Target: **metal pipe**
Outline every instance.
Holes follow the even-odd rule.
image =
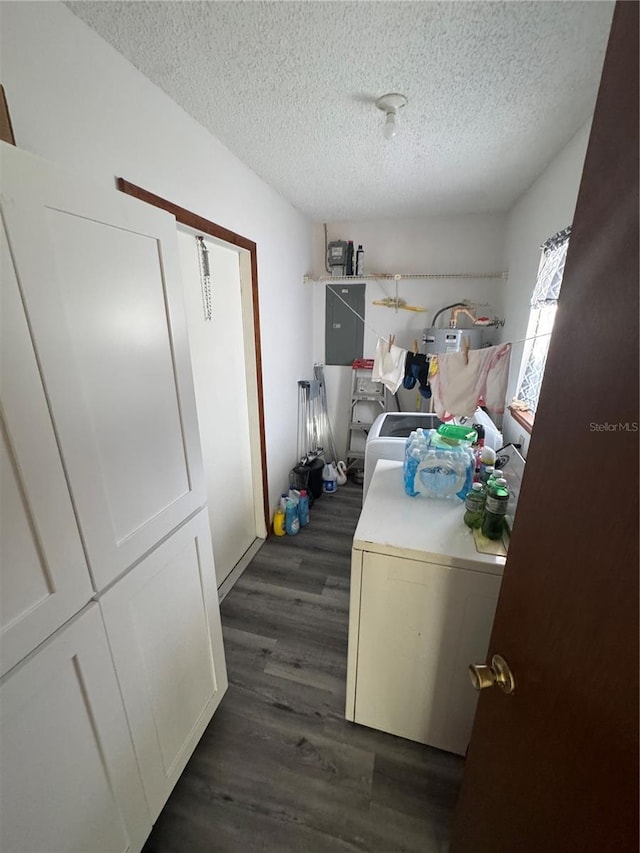
[[[477,319],[466,306],[459,306],[453,309],[450,321],[450,328],[455,329],[457,328],[458,315],[461,313],[465,315],[471,319],[475,326]]]
[[[439,310],[434,316],[432,322],[432,327],[435,328],[438,317],[447,310],[459,307],[464,308],[467,306],[464,303],[458,302],[446,306]]]

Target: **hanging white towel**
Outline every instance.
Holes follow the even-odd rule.
[[[390,392],[395,394],[401,385],[404,375],[406,354],[406,350],[391,344],[379,338],[376,347],[376,353],[372,373],[372,380],[381,381]]]
[[[505,397],[509,372],[511,344],[507,343],[497,346],[469,351],[466,365],[464,352],[454,352],[438,355],[438,370],[430,380],[435,410],[441,420],[447,420],[453,417],[471,417],[479,405],[484,405],[493,412],[500,413],[504,411]]]

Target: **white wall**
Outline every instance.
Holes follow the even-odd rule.
[[[508,216],[506,243],[506,254],[509,276],[504,295],[505,326],[501,331],[501,340],[505,341],[522,339],[526,336],[529,313],[529,304],[536,278],[540,257],[540,246],[549,237],[572,223],[591,125],[589,120],[548,165],[544,171],[513,207]],[[524,455],[528,449],[529,436],[506,412],[503,427],[505,442],[518,442],[524,436]],[[510,376],[507,394],[508,402],[515,395],[523,344],[513,346]]]
[[[307,219],[246,167],[215,138],[59,2],[5,2],[0,4],[0,74],[7,96],[18,145],[55,163],[85,172],[93,181],[111,186],[118,175],[257,242],[259,276],[266,433],[271,505],[275,505],[296,456],[297,380],[312,370],[312,293],[302,286],[302,278],[311,268],[311,226]]]
[[[423,273],[491,273],[505,270],[504,243],[506,224],[506,214],[472,214],[462,216],[333,223],[328,224],[328,239],[353,240],[356,248],[360,242],[365,250],[365,272],[400,274]],[[403,279],[398,283],[398,295],[408,303],[426,308],[424,314],[373,306],[372,301],[395,296],[395,282],[386,280],[367,282],[365,317],[364,357],[374,358],[377,332],[386,337],[391,333],[396,334],[396,344],[408,350],[416,338],[421,342],[423,329],[430,326],[435,312],[445,305],[467,298],[480,306],[479,315],[502,316],[506,283],[503,279],[474,279],[435,280]],[[340,457],[345,455],[351,387],[351,371],[349,367],[327,366],[325,370],[330,417]],[[324,363],[325,283],[308,284],[314,291],[314,360]],[[320,224],[314,230],[314,275],[324,275],[324,228]],[[401,390],[399,394],[403,410],[416,410],[418,400],[426,406],[416,393]],[[450,316],[448,312],[439,318],[438,327],[445,327]],[[465,318],[461,318],[461,327],[471,323]]]

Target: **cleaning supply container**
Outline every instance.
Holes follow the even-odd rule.
[[[333,462],[325,464],[322,475],[323,481],[323,491],[328,494],[334,494],[337,490],[337,471]]]
[[[288,499],[286,503],[285,520],[285,530],[288,535],[296,535],[300,529],[300,522],[296,505],[293,501]]]
[[[285,523],[285,513],[281,506],[279,505],[276,510],[274,515],[273,524],[273,531],[276,536],[283,536],[286,534]]]
[[[309,522],[309,499],[306,490],[301,490],[299,494],[298,511],[299,520],[301,526],[306,526]]]

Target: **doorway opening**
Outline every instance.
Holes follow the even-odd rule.
[[[208,513],[211,528],[219,599],[223,599],[267,537],[269,518],[258,300],[256,244],[245,238],[121,179],[117,179],[120,190],[173,214],[178,222],[177,238],[180,253],[196,402],[207,490]],[[204,297],[201,262],[203,249],[206,254],[210,275],[210,305]]]

